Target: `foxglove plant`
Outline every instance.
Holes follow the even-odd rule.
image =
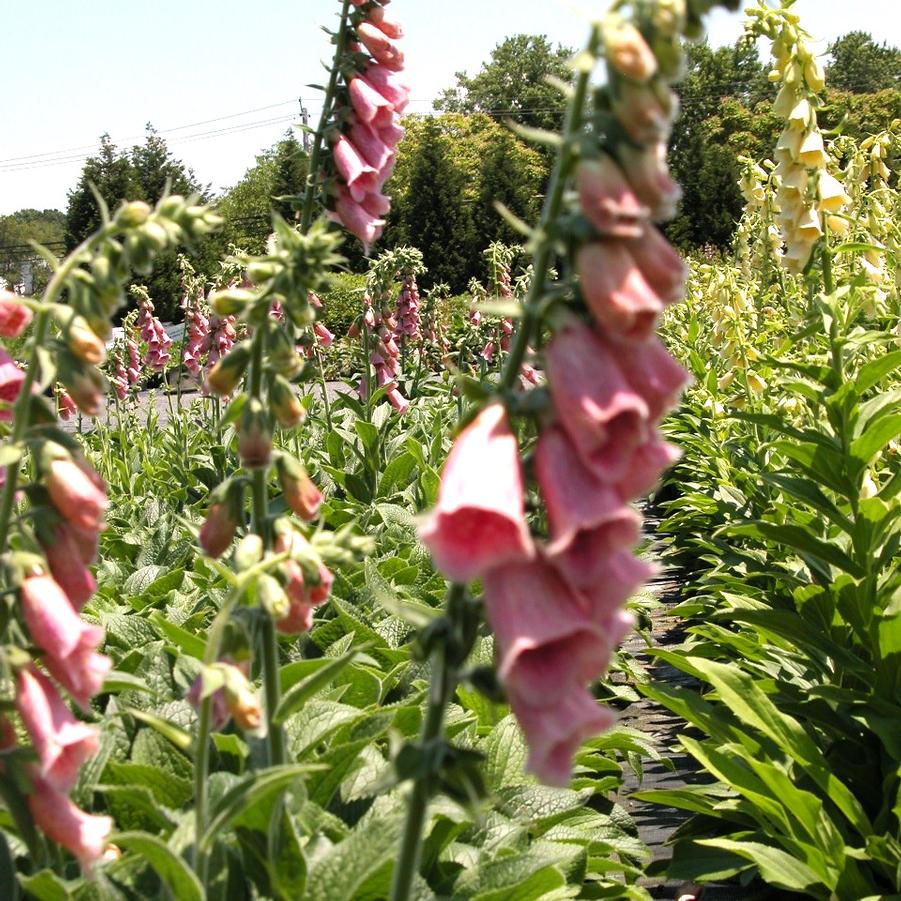
[[[769,79],[782,83],[772,111],[786,122],[775,152],[778,187],[776,200],[784,250],[783,263],[790,272],[799,273],[805,269],[815,245],[824,234],[824,220],[835,217],[832,221],[841,229],[837,215],[848,202],[843,186],[828,170],[829,158],[817,120],[817,110],[821,105],[818,95],[825,86],[824,71],[809,45],[810,36],[800,26],[791,10],[792,3],[784,3],[778,10],[761,3],[748,9],[747,33],[753,38],[764,36],[771,40],[775,65]]]
[[[593,25],[587,48],[579,55],[562,136],[542,135],[558,152],[540,223],[531,233],[534,273],[497,390],[483,398],[457,439],[442,473],[437,506],[419,532],[439,569],[452,580],[445,616],[420,637],[432,660],[432,684],[420,742],[402,753],[404,771],[415,773],[407,821],[391,893],[393,901],[409,897],[429,794],[453,753],[441,739],[444,712],[461,677],[483,614],[494,632],[498,678],[530,748],[526,767],[546,783],[563,786],[569,782],[573,755],[584,739],[609,726],[614,716],[596,703],[588,685],[604,673],[612,651],[632,626],[623,604],[652,571],[632,553],[638,534],[638,517],[628,503],[650,489],[677,453],[658,436],[659,419],[675,402],[688,376],[653,335],[659,313],[682,294],[685,266],[654,225],[671,214],[679,191],[666,170],[665,149],[677,102],[669,85],[680,73],[682,36],[700,28],[700,15],[716,3],[658,1],[639,4],[617,3],[602,21]],[[543,340],[548,393],[515,391],[528,346]],[[549,265],[560,241],[566,244],[569,279],[554,286],[547,283]],[[527,496],[534,484],[545,509],[547,528],[531,529],[525,514]],[[532,468],[523,466],[519,438],[531,420],[538,435]],[[608,86],[589,93],[589,77],[601,55],[606,55]],[[483,586],[482,605],[469,598],[465,584],[478,578]],[[577,191],[569,201],[566,188],[574,178]]]
[[[2,742],[7,753],[23,738],[33,754],[5,755],[0,792],[22,840],[37,863],[47,860],[36,829],[72,853],[86,871],[103,855],[112,826],[111,818],[82,812],[69,797],[81,767],[97,748],[98,730],[76,719],[62,698],[61,689],[84,711],[101,688],[111,662],[98,652],[104,630],[81,619],[80,612],[96,589],[89,567],[94,561],[107,503],[103,482],[84,457],[77,442],[58,427],[55,410],[41,396],[58,377],[81,412],[94,415],[107,388],[98,367],[105,359],[104,341],[111,332],[109,321],[124,301],[123,286],[132,271],[147,274],[156,255],[179,241],[196,239],[218,225],[218,218],[191,200],[170,195],[153,209],[143,202],[123,204],[112,217],[102,208],[103,226],[62,261],[46,254],[54,273],[40,301],[3,297],[3,336],[19,334],[34,319],[26,368],[0,377],[4,391],[15,382],[12,410],[7,410],[3,456],[7,467],[0,502],[0,564],[14,601],[4,622],[0,658],[4,686],[14,697],[4,701],[5,711],[15,710],[22,729],[17,730],[4,718]],[[32,478],[18,492],[23,462],[30,457]],[[28,511],[15,509],[27,498]]]
[[[404,133],[398,118],[408,104],[409,88],[399,80],[398,73],[403,70],[404,58],[395,41],[403,36],[402,27],[387,14],[383,0],[343,0],[339,26],[333,37],[336,52],[310,159],[311,180],[304,196],[301,215],[301,230],[307,230],[313,218],[313,206],[318,193],[331,217],[363,242],[365,253],[381,235],[391,200],[381,191],[393,171],[397,146]]]
[[[234,396],[224,418],[236,423],[238,456],[243,469],[215,488],[198,540],[209,557],[223,557],[239,533],[245,532],[234,551],[230,594],[211,627],[200,681],[191,692],[199,708],[195,794],[196,834],[194,860],[200,882],[205,883],[209,857],[203,838],[208,827],[207,796],[210,733],[221,714],[222,702],[240,729],[266,735],[268,766],[284,766],[287,762],[280,689],[278,632],[295,635],[311,628],[313,609],[327,600],[333,578],[327,564],[349,560],[368,543],[345,530],[339,533],[318,532],[308,536],[290,517],[270,513],[269,482],[275,474],[285,507],[305,523],[317,519],[322,496],[297,458],[273,446],[273,428],[296,429],[305,415],[294,384],[303,374],[304,362],[295,345],[294,329],[306,330],[314,324],[316,308],[312,300],[327,284],[327,272],[342,261],[337,252],[338,239],[320,218],[305,234],[276,217],[275,236],[265,257],[240,257],[245,287],[229,287],[210,296],[211,307],[218,317],[236,317],[247,327],[248,337],[233,346],[209,371],[206,384],[217,396]],[[248,661],[256,654],[262,665],[263,700],[259,702],[245,675],[229,660]],[[250,636],[241,627],[248,617],[234,615],[238,603],[252,610]],[[245,527],[245,498],[250,495],[250,523]],[[275,302],[284,313],[285,323],[271,314]]]
[[[136,326],[139,331],[141,340],[146,344],[146,350],[144,356],[144,363],[151,369],[161,373],[168,365],[171,355],[169,349],[173,343],[160,321],[154,314],[154,306],[146,289],[140,285],[134,285],[130,288],[132,295],[139,299],[139,314]]]

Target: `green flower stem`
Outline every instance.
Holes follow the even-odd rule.
[[[408,804],[406,820],[397,862],[393,872],[390,901],[406,901],[409,897],[412,884],[419,867],[423,829],[428,806],[431,779],[430,774],[414,781]],[[431,655],[431,675],[427,708],[419,743],[420,750],[426,752],[433,743],[441,737],[446,709],[454,693],[458,680],[457,670],[448,659],[446,642],[438,641]],[[446,616],[449,622],[449,633],[454,636],[460,631],[455,628],[465,593],[465,586],[455,582],[449,589],[446,602]]]
[[[269,765],[278,765],[285,761],[285,747],[283,726],[274,722],[274,716],[280,702],[279,662],[277,636],[274,623],[270,614],[263,612],[260,633],[260,641],[267,722],[268,758]],[[252,530],[262,538],[265,547],[269,547],[267,467],[253,470],[251,483],[252,491]],[[254,335],[248,378],[248,394],[251,399],[262,400],[263,382],[263,356],[265,337],[264,329],[257,329]]]
[[[372,422],[372,395],[374,388],[374,380],[370,358],[370,330],[363,317],[361,324],[363,356],[362,367],[363,380],[365,391],[365,417],[367,422]]]
[[[332,112],[339,73],[339,62],[346,50],[346,34],[350,0],[343,0],[339,29],[337,33],[336,49],[329,80],[323,100],[323,106],[318,126],[314,136],[301,214],[300,231],[305,234],[311,225],[323,142],[325,129]]]
[[[509,354],[505,360],[498,389],[502,393],[511,391],[515,385],[528,345],[538,325],[540,304],[543,298],[548,270],[553,255],[554,241],[551,230],[560,213],[566,180],[576,157],[576,137],[583,123],[583,116],[590,76],[586,66],[581,66],[576,77],[573,94],[567,109],[562,136],[562,144],[557,154],[546,198],[535,234],[536,248],[532,261],[534,276],[523,306],[523,313],[516,328]],[[592,28],[586,52],[592,56],[596,56],[600,42],[600,30],[596,23]]]

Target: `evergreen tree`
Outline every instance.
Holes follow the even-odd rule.
[[[449,284],[454,291],[462,291],[466,283],[466,274],[474,264],[470,258],[474,249],[472,214],[465,198],[465,184],[462,170],[454,165],[449,141],[437,119],[428,118],[423,125],[417,153],[411,163],[405,201],[398,205],[394,227],[388,236],[394,244],[408,244],[421,249],[431,280]]]

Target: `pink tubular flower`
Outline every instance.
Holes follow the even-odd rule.
[[[570,687],[592,681],[605,670],[611,647],[601,626],[590,619],[581,598],[566,585],[552,565],[540,557],[533,560],[503,565],[487,571],[483,578],[486,615],[495,635],[499,665],[498,674],[507,691],[532,706],[555,703]]]
[[[365,75],[366,81],[387,100],[391,103],[397,113],[402,113],[409,103],[409,88],[398,80],[397,74],[387,67],[380,65],[374,65],[367,68]]]
[[[589,546],[594,553],[603,554],[615,549],[632,546],[638,543],[640,517],[625,505],[615,486],[603,482],[585,468],[567,435],[559,426],[552,426],[541,433],[535,451],[535,472],[547,513],[551,541],[546,549],[552,558],[580,545]]]
[[[345,188],[341,188],[336,200],[334,213],[330,214],[331,218],[337,220],[363,243],[365,253],[368,253],[370,247],[381,235],[386,220],[374,216],[352,198]]]
[[[6,351],[0,348],[0,422],[12,420],[12,406],[19,397],[26,374],[16,364]]]
[[[550,706],[530,706],[513,694],[509,698],[510,704],[524,734],[528,747],[527,770],[547,785],[566,787],[570,781],[573,756],[584,741],[610,728],[615,720],[613,713],[599,704],[586,688],[571,688]]]
[[[578,252],[576,262],[583,296],[596,322],[615,337],[643,342],[653,333],[659,313],[663,310],[664,304],[645,279],[623,241],[586,243]]]
[[[40,774],[54,790],[69,792],[77,780],[79,770],[86,760],[96,752],[99,742],[97,729],[77,720],[70,712],[50,680],[34,668],[20,670],[16,682],[16,706],[38,756]]]
[[[605,155],[598,160],[585,160],[577,167],[576,180],[582,213],[602,235],[618,238],[639,238],[642,233],[642,227],[650,212],[647,207],[642,205],[629,185],[622,171],[610,157]]]
[[[359,76],[352,79],[349,84],[349,93],[352,107],[359,121],[377,130],[392,126],[394,106],[366,80]]]
[[[673,218],[681,193],[680,187],[670,176],[666,161],[666,144],[658,140],[646,147],[636,148],[624,142],[619,149],[619,161],[636,195],[640,201],[649,207],[652,219],[658,222]]]
[[[60,390],[58,397],[58,416],[64,421],[69,421],[72,417],[77,412],[77,408],[72,398],[66,390]]]
[[[549,386],[559,418],[584,464],[600,479],[607,482],[615,482],[627,473],[633,451],[649,437],[649,413],[646,403],[628,384],[604,345],[587,326],[573,323],[558,331],[549,343],[546,354],[546,368]]]
[[[376,170],[381,170],[388,162],[394,150],[382,139],[378,133],[365,124],[355,123],[350,130],[349,137],[351,142],[356,148],[365,161]]]
[[[9,338],[15,338],[22,334],[34,317],[31,311],[15,293],[0,289],[0,337]]]
[[[320,345],[326,348],[330,346],[333,343],[335,335],[324,325],[318,322],[314,324],[313,329],[315,335]]]
[[[569,782],[573,755],[583,741],[612,725],[614,715],[598,705],[584,685],[600,677],[607,667],[611,651],[623,633],[616,618],[595,615],[594,605],[568,585],[551,563],[539,556],[535,561],[505,565],[491,570],[484,576],[485,610],[495,635],[499,664],[499,674],[510,704],[524,732],[529,749],[528,769],[549,785],[565,785]]]
[[[657,421],[678,403],[679,396],[689,380],[688,372],[672,357],[659,339],[652,337],[645,342],[632,345],[623,345],[616,342],[605,342],[608,351],[615,361],[626,380],[647,404],[651,420]]]
[[[112,817],[90,815],[81,810],[64,794],[56,790],[45,780],[37,776],[32,776],[33,792],[27,799],[30,812],[34,820],[47,837],[69,850],[78,860],[83,869],[88,870],[103,855],[113,824]]]
[[[64,592],[74,608],[79,611],[95,592],[96,583],[85,563],[82,544],[88,536],[77,538],[75,531],[65,523],[59,523],[54,530],[53,540],[42,546],[52,575]]]
[[[121,400],[126,400],[129,384],[128,375],[124,363],[118,358],[115,363],[115,373],[112,381],[118,398]]]
[[[530,559],[535,553],[524,517],[522,478],[517,441],[509,426],[503,405],[493,404],[486,407],[459,435],[451,451],[442,473],[437,507],[420,531],[420,538],[430,549],[437,568],[454,581],[465,582],[481,576],[494,566]]]
[[[367,20],[378,27],[384,34],[393,39],[398,39],[403,37],[403,30],[401,25],[386,16],[384,7],[377,6],[373,6],[367,14]]]
[[[680,300],[684,293],[687,269],[678,253],[655,227],[646,224],[637,240],[628,241],[627,245],[629,252],[648,284],[665,304]]]
[[[392,71],[398,71],[403,68],[404,60],[404,55],[388,36],[385,32],[370,22],[362,22],[357,29],[358,37],[377,63]]]
[[[68,456],[51,460],[47,469],[46,484],[51,500],[64,519],[77,528],[94,532],[101,531],[103,527],[103,518],[108,505],[102,480],[86,461],[77,461]]]
[[[630,500],[646,494],[653,489],[663,472],[679,459],[680,451],[675,446],[654,437],[637,448],[630,461],[628,469],[616,484],[617,490],[624,500]]]
[[[398,413],[402,414],[406,412],[409,407],[409,400],[404,397],[396,385],[386,392],[386,397],[391,405]]]
[[[367,195],[378,189],[378,174],[376,168],[368,164],[354,145],[344,136],[340,134],[333,148],[333,156],[338,173],[346,185],[351,197],[355,202],[360,203]]]
[[[87,707],[90,698],[100,690],[104,677],[111,667],[109,659],[95,652],[103,637],[103,629],[87,624],[80,619],[59,585],[49,575],[26,577],[21,588],[23,615],[33,641],[44,653],[44,662],[53,677],[65,688],[82,707]]]

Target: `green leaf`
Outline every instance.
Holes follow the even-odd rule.
[[[128,673],[113,670],[107,675],[104,681],[101,693],[116,693],[126,691],[135,691],[140,693],[155,694],[154,689],[146,684],[146,682],[138,677]]]
[[[197,877],[184,860],[157,837],[145,832],[126,832],[113,835],[110,841],[120,847],[137,853],[154,869],[174,897],[182,901],[204,901],[204,891]]]
[[[160,610],[153,610],[147,618],[159,631],[161,635],[192,657],[199,660],[203,659],[205,651],[205,643],[203,639],[189,632],[172,622]]]
[[[901,350],[895,350],[880,356],[861,367],[854,381],[856,390],[862,395],[881,381],[883,377],[901,366]]]
[[[762,878],[771,885],[788,890],[821,894],[825,888],[810,868],[800,860],[777,848],[757,842],[736,841],[725,838],[696,840],[698,845],[724,850],[749,860],[756,865]]]
[[[307,701],[333,681],[337,675],[349,665],[357,655],[372,647],[371,643],[356,646],[340,657],[330,661],[293,686],[283,697],[272,721],[278,724],[282,723],[290,716],[302,708]]]
[[[186,752],[193,746],[192,736],[184,729],[163,718],[151,713],[126,707],[125,712],[150,726],[169,741],[181,751]]]
[[[824,562],[832,565],[856,577],[861,577],[863,572],[860,566],[833,543],[820,540],[805,526],[793,524],[779,524],[762,521],[745,523],[737,523],[726,527],[724,531],[731,535],[744,535],[770,541],[787,547],[801,554],[811,555]]]
[[[20,884],[29,897],[35,901],[71,901],[72,895],[72,890],[77,883],[66,882],[50,870],[46,869],[29,876],[20,876]]]
[[[273,767],[250,774],[221,798],[211,809],[211,820],[206,832],[200,840],[200,846],[206,850],[211,846],[219,832],[226,828],[232,820],[252,804],[261,803],[273,793],[284,789],[296,780],[323,768],[316,765],[304,764],[292,764]]]
[[[418,602],[412,602],[399,598],[387,580],[383,578],[375,561],[371,558],[367,558],[364,562],[364,571],[367,588],[372,592],[373,599],[383,608],[416,628],[423,628],[440,615],[440,610]]]
[[[851,454],[859,463],[861,467],[868,465],[871,459],[887,444],[901,433],[901,414],[894,414],[881,417],[874,423],[870,423],[863,435],[852,442],[850,449]]]

